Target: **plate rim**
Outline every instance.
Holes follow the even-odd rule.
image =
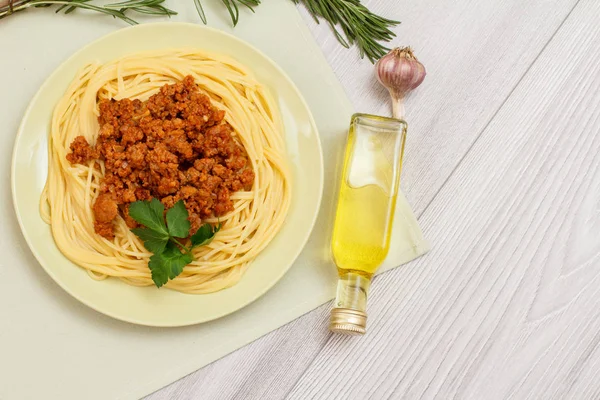
[[[29,249],[39,264],[58,286],[72,297],[92,310],[117,320],[141,326],[158,327],[180,327],[196,325],[216,320],[239,311],[243,309],[264,295],[276,285],[290,270],[305,247],[313,231],[321,209],[324,186],[324,158],[320,134],[312,112],[301,91],[290,77],[274,60],[252,44],[232,34],[216,28],[187,22],[172,22],[167,21],[140,24],[115,30],[99,37],[79,48],[58,65],[45,79],[29,102],[19,124],[15,137],[11,156],[10,169],[10,184],[13,207],[21,233],[26,242]],[[24,225],[18,203],[16,184],[17,151],[21,141],[25,125],[32,111],[34,104],[45,90],[51,80],[63,70],[70,61],[86,50],[109,37],[120,34],[125,31],[140,29],[148,29],[155,26],[165,26],[172,27],[179,26],[208,31],[224,36],[252,50],[265,60],[280,73],[294,91],[302,105],[308,113],[308,121],[315,135],[317,146],[320,167],[319,172],[318,196],[316,204],[316,212],[312,215],[308,230],[287,266],[261,290],[250,296],[237,307],[208,317],[190,319],[186,321],[161,323],[157,322],[150,322],[132,317],[122,316],[95,304],[76,293],[46,265],[44,259],[37,251]]]

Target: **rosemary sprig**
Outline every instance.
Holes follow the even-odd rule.
[[[111,9],[118,9],[123,12],[129,10],[134,11],[140,13],[152,15],[164,15],[169,16],[178,14],[176,12],[165,7],[161,5],[165,0],[127,0],[129,1],[124,1],[107,5],[104,7]],[[83,0],[88,1],[90,0]]]
[[[339,42],[346,48],[356,45],[359,51],[361,58],[365,56],[373,63],[390,50],[381,42],[389,42],[396,36],[390,28],[399,24],[398,21],[384,18],[373,13],[358,0],[292,0],[296,4],[303,3],[318,24],[321,17],[329,24]],[[260,4],[260,0],[221,0],[227,8],[231,17],[234,26],[239,22],[239,5],[243,5],[252,10]],[[194,0],[203,22],[207,22],[202,6],[202,0]]]
[[[296,4],[303,3],[318,24],[320,18],[326,20],[335,34],[337,39],[343,46],[348,48],[355,44],[359,50],[361,58],[365,56],[372,62],[376,61],[390,50],[380,42],[390,42],[396,35],[390,28],[399,24],[398,21],[387,19],[375,14],[368,9],[358,0],[293,0]]]
[[[67,15],[78,8],[85,9],[109,15],[122,20],[132,25],[137,24],[135,20],[125,14],[129,11],[154,15],[164,15],[169,16],[178,14],[176,12],[161,5],[165,0],[129,0],[101,6],[90,4],[90,0],[9,0],[7,5],[4,9],[0,9],[0,19],[19,11],[23,11],[29,8],[36,7],[47,7],[55,5],[61,6],[56,11],[57,13],[63,10]]]
[[[303,3],[318,24],[322,18],[326,21],[333,31],[338,41],[346,48],[357,45],[361,58],[366,56],[372,63],[382,57],[389,49],[383,44],[392,40],[396,36],[390,28],[400,23],[378,15],[372,12],[358,0],[291,0],[297,4]],[[170,16],[178,13],[163,6],[164,0],[126,0],[102,6],[92,4],[90,0],[0,0],[0,19],[15,12],[24,10],[31,7],[48,7],[54,5],[60,6],[55,12],[63,11],[67,14],[72,12],[78,8],[99,12],[118,18],[130,24],[138,23],[125,13],[132,12],[154,15]],[[261,0],[220,0],[228,11],[234,26],[238,24],[240,11],[238,7],[243,6],[254,12],[254,8],[260,5]],[[206,24],[207,20],[202,4],[202,0],[194,0],[195,6],[202,21]]]
[[[238,3],[245,6],[250,10],[254,12],[254,8],[260,4],[261,0],[221,0],[227,9],[229,13],[232,20],[234,26],[236,26],[238,22],[239,18],[239,7]],[[201,0],[194,0],[197,9],[201,19],[206,25],[207,19],[203,9]]]

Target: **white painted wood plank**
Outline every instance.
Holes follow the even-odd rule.
[[[370,333],[361,340],[332,336],[290,394],[289,399],[535,399],[598,399],[600,395],[599,367],[600,363],[600,68],[600,3],[594,0],[582,0],[424,214],[421,223],[435,245],[431,254],[403,269],[392,271],[376,280],[370,301]]]
[[[400,39],[397,44],[411,44],[416,48],[430,71],[425,85],[409,100],[410,136],[404,173],[404,189],[418,213],[424,210],[472,143],[487,124],[570,11],[576,1],[550,1],[538,0],[525,3],[517,0],[453,1],[428,0],[420,2],[385,0],[365,1],[378,12],[401,19],[404,23],[396,29]],[[205,399],[270,398],[284,398],[330,337],[325,328],[330,306],[325,306],[293,322],[250,345],[148,397],[153,400],[174,398],[183,399]],[[388,112],[387,94],[373,81],[372,66],[366,61],[359,61],[356,53],[340,48],[325,25],[315,26],[305,14],[323,51],[352,100],[357,110],[383,114]]]

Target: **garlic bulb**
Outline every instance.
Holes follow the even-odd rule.
[[[404,118],[404,97],[411,91],[418,87],[423,81],[426,75],[425,67],[417,60],[409,46],[404,48],[396,48],[392,50],[386,55],[381,58],[376,64],[376,70],[377,78],[381,84],[387,88],[392,99],[393,111],[393,117],[400,119]]]

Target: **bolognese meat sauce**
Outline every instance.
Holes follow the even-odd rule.
[[[254,173],[245,151],[241,145],[234,137],[232,127],[224,121],[225,112],[213,106],[208,96],[200,92],[192,77],[187,75],[181,82],[163,87],[145,102],[127,99],[117,100],[102,100],[99,105],[100,113],[99,118],[100,130],[95,146],[91,146],[83,136],[76,137],[70,146],[71,152],[66,156],[70,163],[88,164],[92,160],[104,160],[105,174],[101,181],[100,193],[93,206],[95,232],[109,239],[114,237],[113,221],[120,213],[131,229],[137,225],[128,215],[129,204],[138,200],[159,199],[167,209],[182,199],[188,211],[192,234],[201,226],[203,218],[222,215],[233,210],[233,204],[230,198],[232,192],[250,189],[254,180]]]

